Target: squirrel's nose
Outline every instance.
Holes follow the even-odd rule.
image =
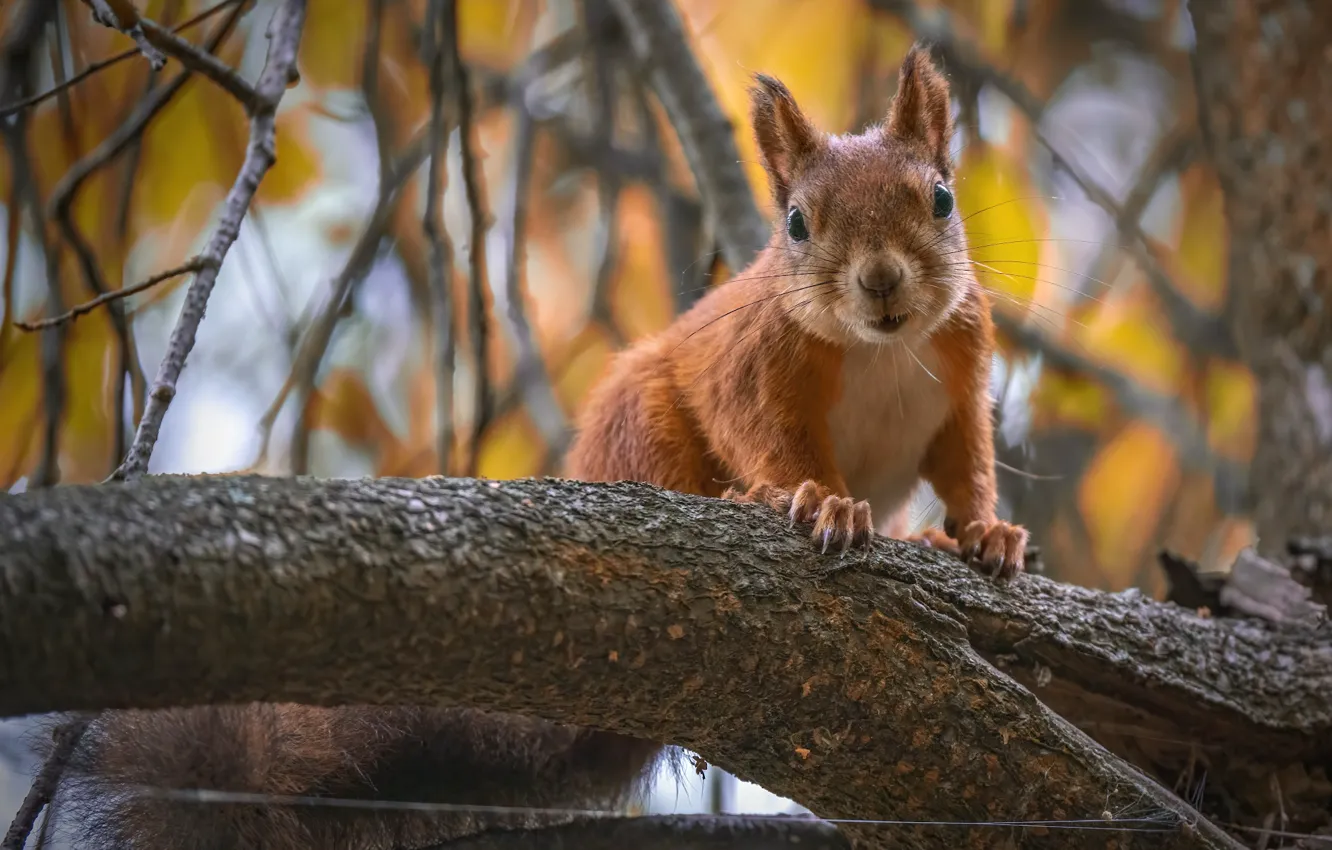
[[[904,277],[904,271],[900,263],[890,259],[885,259],[867,265],[861,269],[857,277],[858,285],[867,292],[877,297],[887,297],[893,294],[899,287]]]

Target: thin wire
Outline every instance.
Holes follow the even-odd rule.
[[[145,796],[182,802],[234,804],[288,805],[402,811],[524,815],[569,815],[600,818],[622,818],[624,813],[611,810],[549,808],[375,800],[203,790],[166,789],[134,785],[134,790]],[[818,818],[824,822],[834,824],[902,826],[1006,827],[1145,832],[1175,832],[1179,826],[1149,828],[1118,826],[1113,824],[1165,824],[1161,818],[1124,818],[1104,819],[968,822],[894,820],[844,818]],[[797,814],[762,815],[765,820],[807,822],[810,816]],[[735,814],[700,813],[688,816],[701,819],[728,818]]]

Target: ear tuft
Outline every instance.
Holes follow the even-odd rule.
[[[951,158],[949,153],[952,131],[952,124],[949,83],[935,65],[927,45],[917,42],[907,53],[900,67],[897,92],[892,102],[887,123],[887,132],[891,137],[917,147],[946,174],[950,169]]]
[[[755,85],[750,89],[751,101],[751,120],[763,165],[769,176],[775,201],[779,209],[784,211],[792,184],[803,168],[823,143],[821,134],[804,115],[787,87],[777,79],[764,74],[755,74]]]

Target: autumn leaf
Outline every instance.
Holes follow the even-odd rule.
[[[1180,476],[1176,449],[1167,435],[1154,426],[1142,421],[1134,421],[1111,437],[1089,464],[1078,486],[1078,506],[1091,540],[1092,553],[1097,565],[1114,587],[1127,587],[1134,583],[1142,556],[1154,534],[1161,510],[1176,488]]]
[[[1027,314],[1038,294],[1038,284],[1042,278],[1040,242],[1035,241],[1047,232],[1045,211],[1022,169],[1006,150],[982,140],[974,140],[963,150],[956,180],[958,213],[964,217],[973,270],[990,295],[995,308],[1017,317]]]

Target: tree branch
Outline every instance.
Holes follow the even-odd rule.
[[[915,847],[991,846],[1009,834],[991,823],[1024,823],[1024,846],[1104,846],[1103,832],[1030,828],[1031,821],[1110,819],[1113,830],[1146,828],[1112,813],[1136,812],[1152,820],[1154,847],[1235,847],[1173,795],[1090,740],[976,651],[1036,680],[1054,709],[1103,721],[1109,705],[1188,744],[1222,748],[1230,761],[1212,762],[1209,785],[1249,782],[1240,764],[1327,758],[1332,747],[1332,628],[1275,630],[1254,621],[1210,619],[1133,594],[1111,595],[1030,576],[1000,587],[939,554],[890,540],[840,560],[819,556],[804,535],[764,508],[677,494],[638,484],[592,485],[548,479],[506,483],[456,479],[316,480],[152,477],[116,489],[76,486],[0,498],[0,646],[23,647],[0,656],[0,714],[263,700],[335,705],[353,703],[469,704],[670,741],[827,817],[951,823],[949,827],[844,824],[848,837]]]
[[[255,87],[248,148],[240,172],[227,197],[221,220],[201,255],[207,264],[196,276],[186,294],[179,318],[168,342],[167,350],[154,381],[144,413],[127,456],[109,479],[120,481],[131,480],[145,473],[166,411],[175,395],[177,381],[192,348],[209,297],[226,254],[238,235],[241,223],[261,180],[276,159],[276,109],[296,72],[296,58],[306,12],[304,0],[286,0],[275,11],[269,26],[269,49],[264,68]]]

